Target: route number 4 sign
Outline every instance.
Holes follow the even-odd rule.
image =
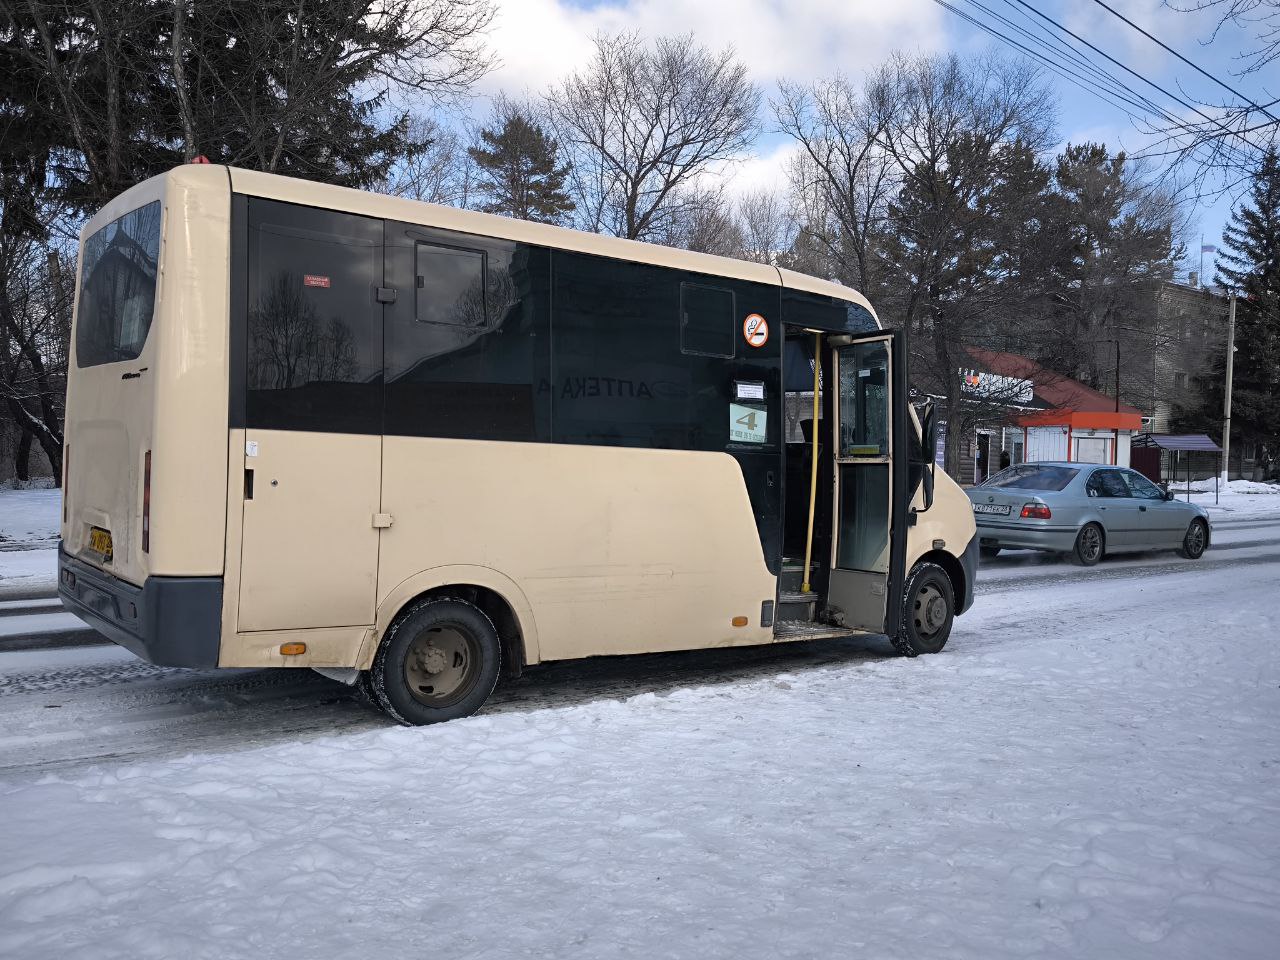
[[[762,444],[767,442],[767,412],[764,408],[737,404],[730,404],[729,442]]]

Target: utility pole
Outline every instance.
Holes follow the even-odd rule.
[[[1226,365],[1224,399],[1223,440],[1222,438],[1224,469],[1224,479],[1229,479],[1230,461],[1230,441],[1234,352],[1234,335],[1236,308],[1236,292],[1232,290],[1229,296],[1228,327],[1226,355]]]

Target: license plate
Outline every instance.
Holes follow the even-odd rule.
[[[1006,504],[986,504],[974,503],[973,508],[974,513],[1001,515],[1008,515],[1010,511],[1010,506]]]
[[[110,562],[113,557],[113,551],[112,536],[110,532],[104,529],[96,527],[91,527],[89,533],[89,546],[92,551],[101,555],[106,562]]]

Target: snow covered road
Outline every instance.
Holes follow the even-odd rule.
[[[1196,564],[1160,553],[1079,569],[1033,555],[1003,556],[982,568],[979,599],[941,656],[902,661],[882,641],[820,643],[549,665],[502,689],[480,717],[424,730],[389,729],[343,687],[304,671],[203,672],[156,669],[111,646],[0,653],[0,957],[730,956],[1274,958],[1280,938],[1280,621],[1280,519],[1215,520],[1215,548]]]

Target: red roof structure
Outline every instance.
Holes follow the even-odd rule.
[[[969,347],[967,351],[975,361],[994,374],[1032,381],[1036,398],[1049,409],[1029,412],[1015,419],[1020,426],[1038,426],[1061,425],[1074,429],[1141,430],[1142,413],[1139,409],[1123,403],[1118,404],[1115,397],[1105,395],[1073,379],[1048,370],[1029,358],[1018,355]]]

